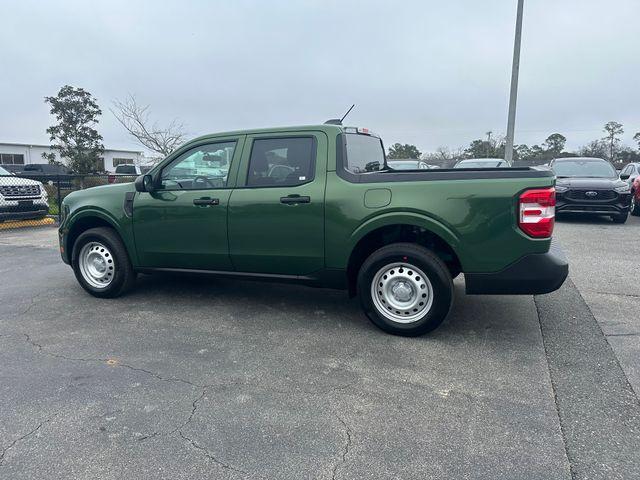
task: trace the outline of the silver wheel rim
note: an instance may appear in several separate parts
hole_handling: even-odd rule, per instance
[[[406,324],[418,321],[430,310],[433,304],[433,287],[428,277],[418,268],[408,263],[398,263],[383,266],[374,276],[371,286],[371,296],[374,304],[379,313],[393,322]]]
[[[636,205],[635,194],[636,193],[632,194],[631,198],[630,211],[635,212]]]
[[[115,262],[111,253],[107,247],[98,242],[89,242],[82,247],[79,254],[79,268],[83,278],[89,285],[97,289],[103,289],[109,286],[113,279],[115,272]]]

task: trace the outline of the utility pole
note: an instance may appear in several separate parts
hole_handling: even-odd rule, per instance
[[[513,58],[511,82],[508,117],[507,133],[505,153],[505,159],[511,166],[513,159],[513,152],[516,108],[520,57],[522,28],[523,6],[524,0],[518,0],[517,6],[516,27],[515,34]]]

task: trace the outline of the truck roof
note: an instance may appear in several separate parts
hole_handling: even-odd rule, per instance
[[[287,126],[278,127],[260,128],[211,133],[195,138],[189,142],[207,139],[210,138],[227,136],[257,134],[289,132],[312,131],[322,131],[329,133],[337,134],[343,132],[345,128],[354,128],[331,124],[317,124],[313,125]]]

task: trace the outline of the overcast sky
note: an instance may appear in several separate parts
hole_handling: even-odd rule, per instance
[[[414,143],[424,152],[441,146],[458,147],[492,130],[497,134],[505,133],[516,4],[516,0],[365,1],[248,1],[58,1],[42,2],[3,0],[0,12],[3,21],[0,30],[0,141],[48,143],[45,129],[52,123],[42,97],[55,94],[64,83],[85,88],[95,96],[104,112],[99,127],[106,147],[139,148],[120,127],[109,110],[112,100],[131,94],[152,107],[152,115],[161,123],[178,117],[186,126],[190,137],[212,132],[255,127],[319,123],[342,114],[351,103],[357,104],[347,123],[368,127],[381,134],[387,145],[395,142]],[[555,131],[567,135],[571,149],[602,136],[602,124],[612,119],[625,124],[624,143],[633,144],[631,137],[640,130],[640,66],[640,0],[525,0],[523,38],[516,143],[538,143]]]

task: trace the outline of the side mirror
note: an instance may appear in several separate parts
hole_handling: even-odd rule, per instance
[[[140,176],[136,178],[135,183],[135,187],[136,191],[141,192],[151,192],[154,190],[153,179],[151,175],[147,174]]]
[[[629,179],[630,175],[628,174],[621,174],[620,177],[621,180],[625,180]]]

